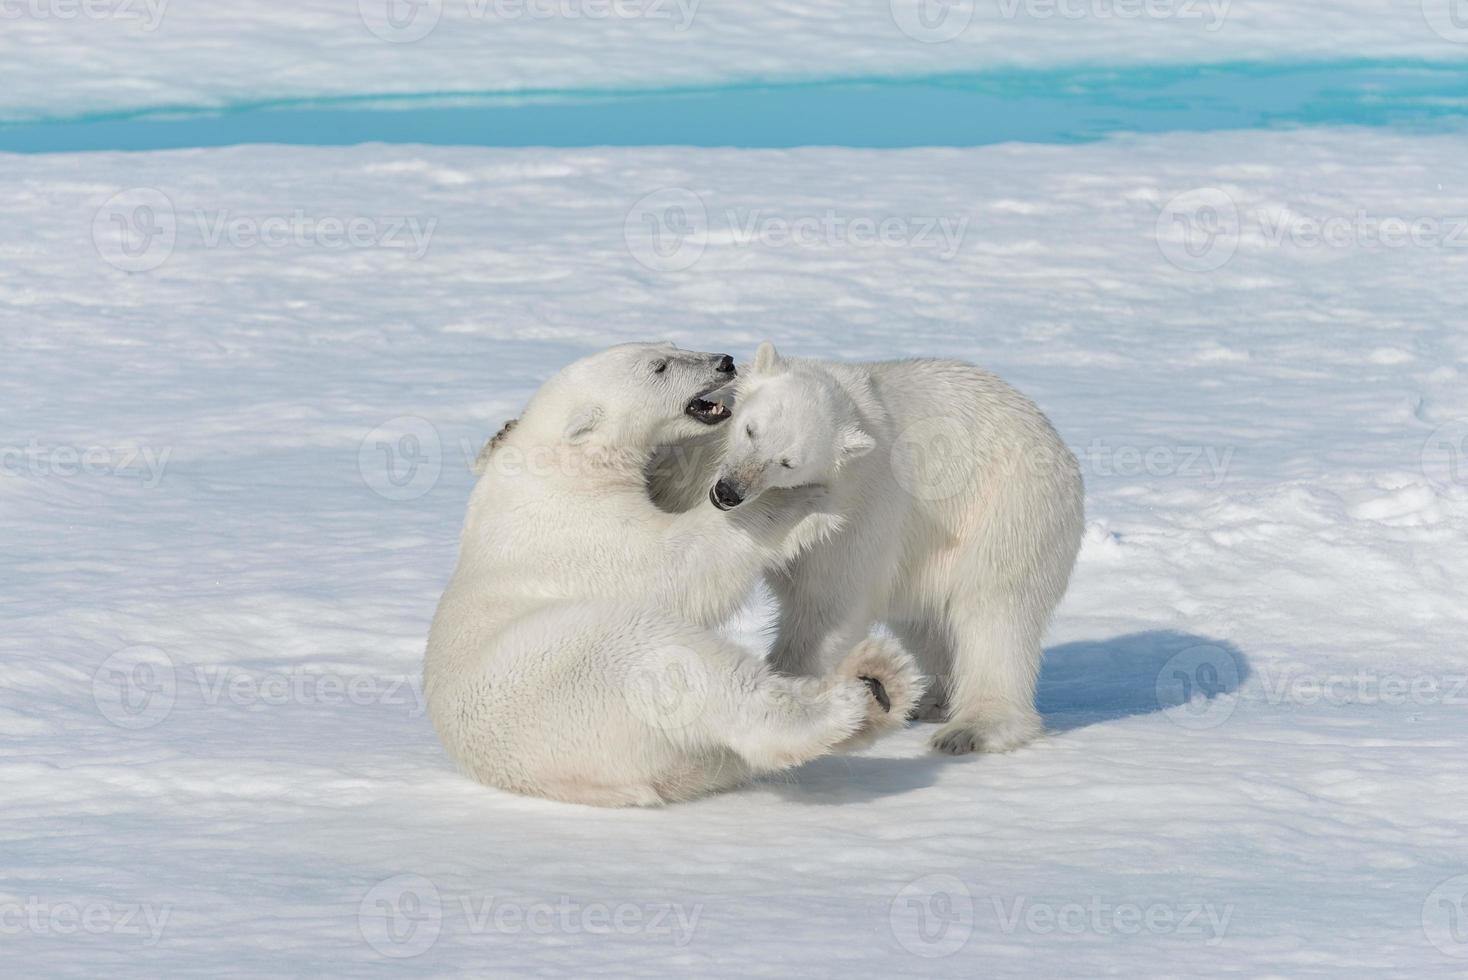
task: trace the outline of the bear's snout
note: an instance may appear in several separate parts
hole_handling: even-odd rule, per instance
[[[726,354],[719,357],[716,368],[719,373],[728,374],[735,374],[735,362],[732,356]]]
[[[720,510],[728,511],[742,504],[745,498],[739,488],[729,480],[721,479],[715,484],[710,493],[711,502]]]

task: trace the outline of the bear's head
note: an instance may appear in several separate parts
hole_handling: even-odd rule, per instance
[[[859,423],[852,400],[828,374],[783,359],[769,342],[760,346],[751,369],[739,382],[734,423],[727,440],[724,461],[709,496],[715,506],[728,511],[770,489],[828,484],[845,464],[871,452],[876,444]]]
[[[519,428],[533,430],[538,440],[597,450],[637,453],[686,441],[731,418],[731,412],[723,402],[710,397],[733,382],[736,368],[730,355],[682,350],[669,343],[635,343],[620,345],[582,359],[566,367],[540,389],[527,408]]]

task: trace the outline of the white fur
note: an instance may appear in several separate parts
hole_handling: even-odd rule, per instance
[[[780,600],[779,633],[771,664],[792,675],[820,673],[878,623],[887,623],[939,682],[931,684],[917,717],[949,718],[932,743],[950,753],[1012,750],[1044,729],[1033,703],[1044,629],[1068,582],[1083,531],[1083,487],[1077,462],[1037,406],[993,375],[961,362],[931,360],[862,364],[785,360],[767,343],[758,351],[752,372],[742,377],[719,478],[746,501],[731,513],[757,503],[770,490],[815,484],[830,488],[832,510],[845,519],[845,527],[768,577]]]
[[[659,510],[647,496],[643,476],[656,447],[682,444],[709,431],[682,411],[690,399],[728,379],[716,372],[717,356],[681,351],[668,345],[625,345],[574,363],[541,388],[518,423],[500,434],[481,460],[482,474],[470,500],[458,567],[435,614],[425,661],[425,687],[432,721],[449,752],[467,772],[484,783],[527,794],[596,805],[650,805],[698,796],[810,760],[888,723],[872,717],[873,698],[865,682],[838,672],[818,681],[774,675],[757,657],[711,632],[741,604],[763,568],[792,558],[836,525],[818,512],[819,491],[772,494],[768,503],[732,516],[707,504],[678,515]],[[920,674],[896,645],[855,644],[850,656],[907,700],[892,705],[917,701]]]

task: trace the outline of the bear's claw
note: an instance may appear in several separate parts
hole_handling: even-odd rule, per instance
[[[861,674],[858,679],[864,682],[870,690],[872,695],[886,714],[891,712],[891,701],[883,684],[878,678]]]

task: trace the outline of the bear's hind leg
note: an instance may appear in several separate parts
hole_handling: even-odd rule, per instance
[[[662,775],[654,781],[654,787],[663,800],[669,803],[686,801],[730,790],[748,783],[752,777],[751,769],[737,754],[727,750],[718,750],[706,758],[685,768]]]
[[[927,688],[909,718],[914,721],[939,722],[945,720],[949,709],[948,694],[949,676],[952,671],[952,642],[945,624],[938,620],[911,619],[888,624],[892,630],[911,653],[927,677]]]
[[[561,802],[611,808],[639,806],[643,807],[660,806],[668,802],[653,785],[643,784],[616,785],[576,779],[549,780],[538,788],[536,795]]]
[[[953,665],[950,673],[949,720],[930,740],[935,749],[955,756],[972,752],[1007,752],[1023,745],[1043,733],[1044,724],[1034,705],[1042,652],[1041,643],[1044,620],[1010,597],[994,597],[985,609],[952,609]]]

